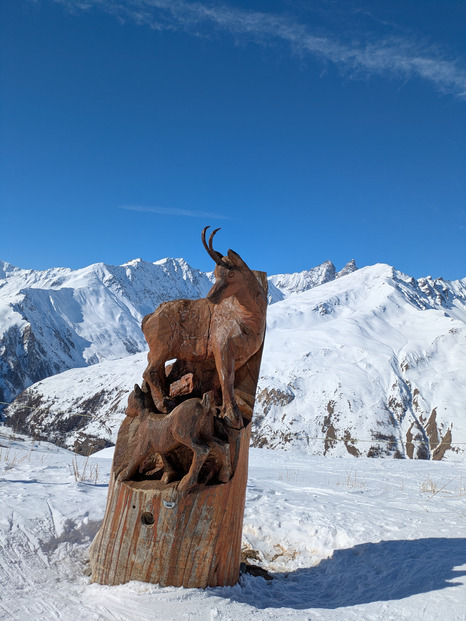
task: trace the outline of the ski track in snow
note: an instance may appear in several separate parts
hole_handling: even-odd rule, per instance
[[[245,574],[235,587],[209,588],[205,590],[165,587],[137,582],[114,587],[92,584],[86,574],[89,545],[96,533],[104,513],[111,462],[111,448],[87,460],[51,444],[11,437],[8,430],[0,427],[0,618],[11,620],[45,619],[134,621],[194,619],[222,621],[285,619],[465,619],[466,583],[466,476],[464,464],[451,462],[326,458],[291,452],[252,449],[242,546],[276,577],[272,582]],[[73,471],[78,470],[83,481],[76,481]]]

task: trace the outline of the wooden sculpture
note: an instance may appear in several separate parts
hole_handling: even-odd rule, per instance
[[[206,244],[206,227],[202,233],[202,244],[215,262],[215,283],[205,299],[167,301],[143,319],[142,329],[149,346],[148,361],[141,387],[136,385],[129,398],[125,419],[121,426],[116,444],[104,521],[90,549],[93,580],[104,584],[119,584],[133,579],[175,586],[200,587],[235,584],[239,576],[242,525],[247,477],[248,450],[252,415],[265,331],[267,281],[264,272],[252,272],[240,256],[230,249],[225,257],[213,249],[213,238],[219,229],[214,230]]]
[[[192,460],[189,470],[177,486],[178,491],[189,491],[197,482],[200,470],[211,453],[219,460],[218,480],[224,483],[228,481],[230,476],[229,453],[226,448],[226,444],[214,436],[214,416],[209,393],[205,393],[202,399],[192,398],[177,405],[170,414],[153,416],[146,407],[147,395],[136,385],[130,399],[139,403],[135,406],[141,410],[139,414],[141,418],[137,434],[137,443],[129,464],[120,472],[115,472],[118,481],[130,480],[149,459],[154,453],[159,455],[163,465],[162,483],[169,483],[176,478],[177,472],[169,459],[174,450],[182,446],[192,450]],[[210,472],[210,476],[216,473]]]
[[[154,312],[143,319],[142,330],[149,346],[148,365],[143,375],[149,387],[154,402],[159,412],[169,412],[175,405],[168,395],[165,362],[174,358],[193,363],[202,363],[214,361],[219,380],[223,400],[221,410],[222,415],[232,427],[242,428],[242,417],[234,396],[234,385],[235,371],[246,363],[261,347],[264,337],[267,300],[264,288],[240,256],[230,249],[225,257],[213,249],[213,238],[219,229],[214,230],[210,236],[208,247],[205,238],[207,227],[202,231],[202,240],[205,248],[216,264],[214,273],[216,281],[206,298],[195,300],[178,300],[162,303]]]

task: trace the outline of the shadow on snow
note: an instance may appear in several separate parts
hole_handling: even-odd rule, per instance
[[[302,569],[287,573],[277,573],[273,581],[267,583],[261,578],[246,577],[242,579],[242,587],[224,591],[233,600],[248,604],[260,609],[271,608],[287,608],[300,609],[315,608],[332,609],[381,601],[398,600],[414,595],[462,585],[457,579],[466,575],[466,570],[456,569],[466,564],[466,538],[427,538],[415,540],[400,540],[361,544],[349,549],[336,550],[331,557],[322,561],[314,567]]]

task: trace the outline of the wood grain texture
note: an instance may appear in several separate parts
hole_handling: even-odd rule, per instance
[[[104,521],[90,549],[93,582],[114,585],[136,580],[166,585],[202,588],[209,586],[234,585],[239,576],[242,530],[248,467],[248,454],[251,425],[238,432],[239,451],[235,472],[229,483],[218,485],[200,485],[190,493],[180,493],[176,488],[176,483],[165,485],[158,481],[133,481],[117,483],[112,475]]]

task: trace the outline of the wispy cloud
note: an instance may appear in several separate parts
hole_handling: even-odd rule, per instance
[[[153,206],[123,205],[118,207],[121,209],[139,212],[153,213],[168,216],[182,217],[203,218],[207,218],[227,220],[231,219],[230,216],[195,210],[191,210],[176,208],[172,208]]]
[[[282,15],[247,10],[216,3],[190,2],[183,0],[53,0],[71,9],[80,10],[99,9],[123,21],[127,20],[159,30],[183,30],[197,36],[206,36],[221,32],[261,44],[286,43],[295,54],[310,56],[322,62],[335,64],[346,73],[353,76],[365,76],[378,75],[394,77],[404,80],[419,78],[430,82],[437,91],[466,100],[466,68],[456,60],[448,58],[440,53],[436,46],[403,37],[392,37],[346,42],[332,34],[316,34],[305,24],[286,14]]]

